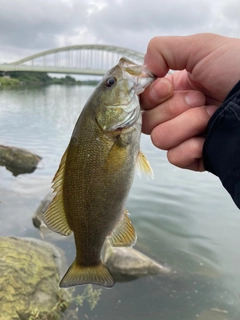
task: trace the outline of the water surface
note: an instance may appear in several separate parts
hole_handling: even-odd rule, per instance
[[[187,320],[199,319],[204,320],[240,320],[240,300],[240,253],[239,249],[240,239],[240,213],[216,177],[208,173],[196,173],[176,168],[167,162],[165,152],[158,150],[152,145],[149,137],[143,134],[141,143],[143,151],[151,164],[156,178],[152,181],[136,176],[129,197],[127,207],[131,214],[131,219],[138,234],[137,248],[157,261],[169,265],[175,272],[170,276],[151,276],[128,282],[119,283],[112,289],[103,289],[99,303],[92,312],[87,304],[78,310],[79,319],[119,320],[124,319],[138,320],[142,319]],[[41,200],[50,192],[52,178],[58,167],[60,159],[69,141],[75,123],[84,104],[94,88],[89,86],[63,86],[54,85],[46,87],[34,87],[0,91],[0,144],[17,146],[31,150],[43,158],[38,169],[31,174],[25,174],[15,177],[4,167],[0,167],[0,235],[27,236],[40,238],[39,232],[32,224],[32,217]],[[55,243],[65,251],[70,266],[74,258],[75,250],[72,237],[61,239],[48,237],[47,241]],[[76,294],[83,292],[83,287],[76,287]]]

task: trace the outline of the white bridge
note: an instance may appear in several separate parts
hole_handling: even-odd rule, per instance
[[[11,63],[4,64],[0,64],[0,71],[6,72],[15,71],[43,72],[52,73],[73,74],[96,75],[102,75],[116,64],[120,58],[124,56],[137,63],[142,64],[143,62],[144,55],[136,51],[114,46],[104,45],[84,44],[86,45],[77,45],[58,48],[42,52]]]

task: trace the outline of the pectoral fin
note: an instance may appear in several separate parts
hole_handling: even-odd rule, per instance
[[[144,154],[140,151],[139,152],[137,158],[137,162],[136,167],[138,175],[141,177],[141,172],[142,172],[146,175],[147,179],[149,175],[153,180],[154,178],[154,174],[152,169],[147,159]]]
[[[43,220],[46,225],[53,231],[61,234],[62,235],[69,236],[72,232],[68,224],[65,212],[63,200],[63,191],[62,189],[64,173],[65,165],[67,154],[67,150],[66,150],[61,160],[58,170],[55,175],[53,179],[53,187],[55,193],[56,191],[56,194],[43,216]]]
[[[128,216],[129,215],[127,210],[124,210],[124,212],[114,229],[109,237],[110,244],[115,247],[131,247],[136,243],[137,237],[136,233]]]

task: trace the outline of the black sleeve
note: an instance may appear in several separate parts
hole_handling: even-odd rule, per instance
[[[226,98],[223,103],[210,119],[207,130],[207,134],[203,149],[203,160],[205,169],[219,177],[223,185],[229,193],[237,206],[240,208],[240,80]]]

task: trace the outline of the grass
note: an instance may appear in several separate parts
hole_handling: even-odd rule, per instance
[[[20,81],[17,79],[10,78],[6,78],[0,77],[0,88],[2,87],[6,87],[20,85]]]

